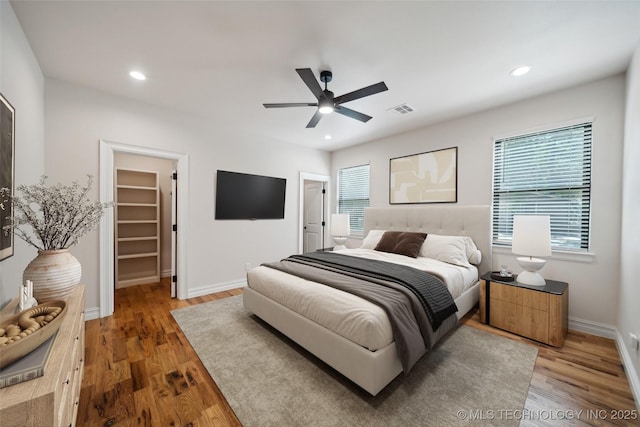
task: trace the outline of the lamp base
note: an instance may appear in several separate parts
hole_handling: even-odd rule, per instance
[[[538,258],[524,257],[520,257],[516,259],[524,270],[517,277],[517,281],[520,283],[532,286],[545,286],[547,281],[537,272],[545,266],[546,261]]]
[[[537,272],[522,271],[517,277],[517,282],[523,284],[531,286],[538,286],[545,287],[546,283],[545,279]]]
[[[334,251],[344,249],[346,249],[346,246],[344,245],[346,242],[348,238],[349,237],[334,236],[332,237],[336,245],[333,249]]]

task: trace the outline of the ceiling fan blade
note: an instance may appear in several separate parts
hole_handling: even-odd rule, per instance
[[[317,107],[319,105],[316,103],[267,103],[263,104],[265,108],[281,108],[296,107],[300,107],[313,106]]]
[[[316,98],[321,99],[324,95],[323,91],[315,76],[310,68],[305,68],[303,69],[296,69],[296,70],[304,82],[311,91]]]
[[[315,128],[322,116],[322,115],[323,114],[318,111],[316,111],[316,112],[312,117],[308,124],[307,124],[306,128]]]
[[[387,85],[383,82],[379,82],[379,83],[363,88],[357,90],[334,98],[335,104],[339,104],[347,102],[382,92],[388,90]]]
[[[335,112],[354,119],[358,120],[362,122],[366,122],[370,120],[372,117],[356,111],[350,109],[343,106],[335,105]]]

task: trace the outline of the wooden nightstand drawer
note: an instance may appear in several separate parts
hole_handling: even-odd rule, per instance
[[[544,342],[548,342],[549,319],[548,312],[492,298],[491,301],[490,324],[498,328],[510,331],[519,335],[525,336],[538,341]]]
[[[549,294],[541,292],[532,292],[526,289],[515,286],[502,284],[495,282],[491,282],[491,298],[538,310],[548,311],[549,301]]]
[[[491,279],[490,274],[484,274],[480,289],[480,321],[504,330],[555,346],[562,346],[568,330],[568,283],[547,280],[547,285],[543,287],[533,287],[513,282],[499,282]]]

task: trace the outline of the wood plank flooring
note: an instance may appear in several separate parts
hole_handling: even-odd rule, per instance
[[[170,314],[170,310],[240,294],[241,289],[181,301],[169,298],[169,281],[120,289],[115,294],[115,314],[107,318],[87,321],[85,367],[79,406],[77,426],[241,426],[239,421]],[[464,324],[537,346],[539,351],[525,407],[535,419],[523,419],[522,426],[577,426],[640,425],[640,420],[612,420],[613,411],[637,411],[615,344],[612,340],[570,331],[563,348],[557,349],[480,324],[476,308],[462,320]],[[582,410],[580,419],[558,419],[579,415]],[[519,414],[503,414],[507,417]]]

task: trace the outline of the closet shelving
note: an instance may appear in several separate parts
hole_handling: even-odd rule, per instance
[[[116,268],[115,266],[116,286],[118,288],[160,281],[160,196],[157,172],[117,168],[116,173],[116,191],[115,240]]]

